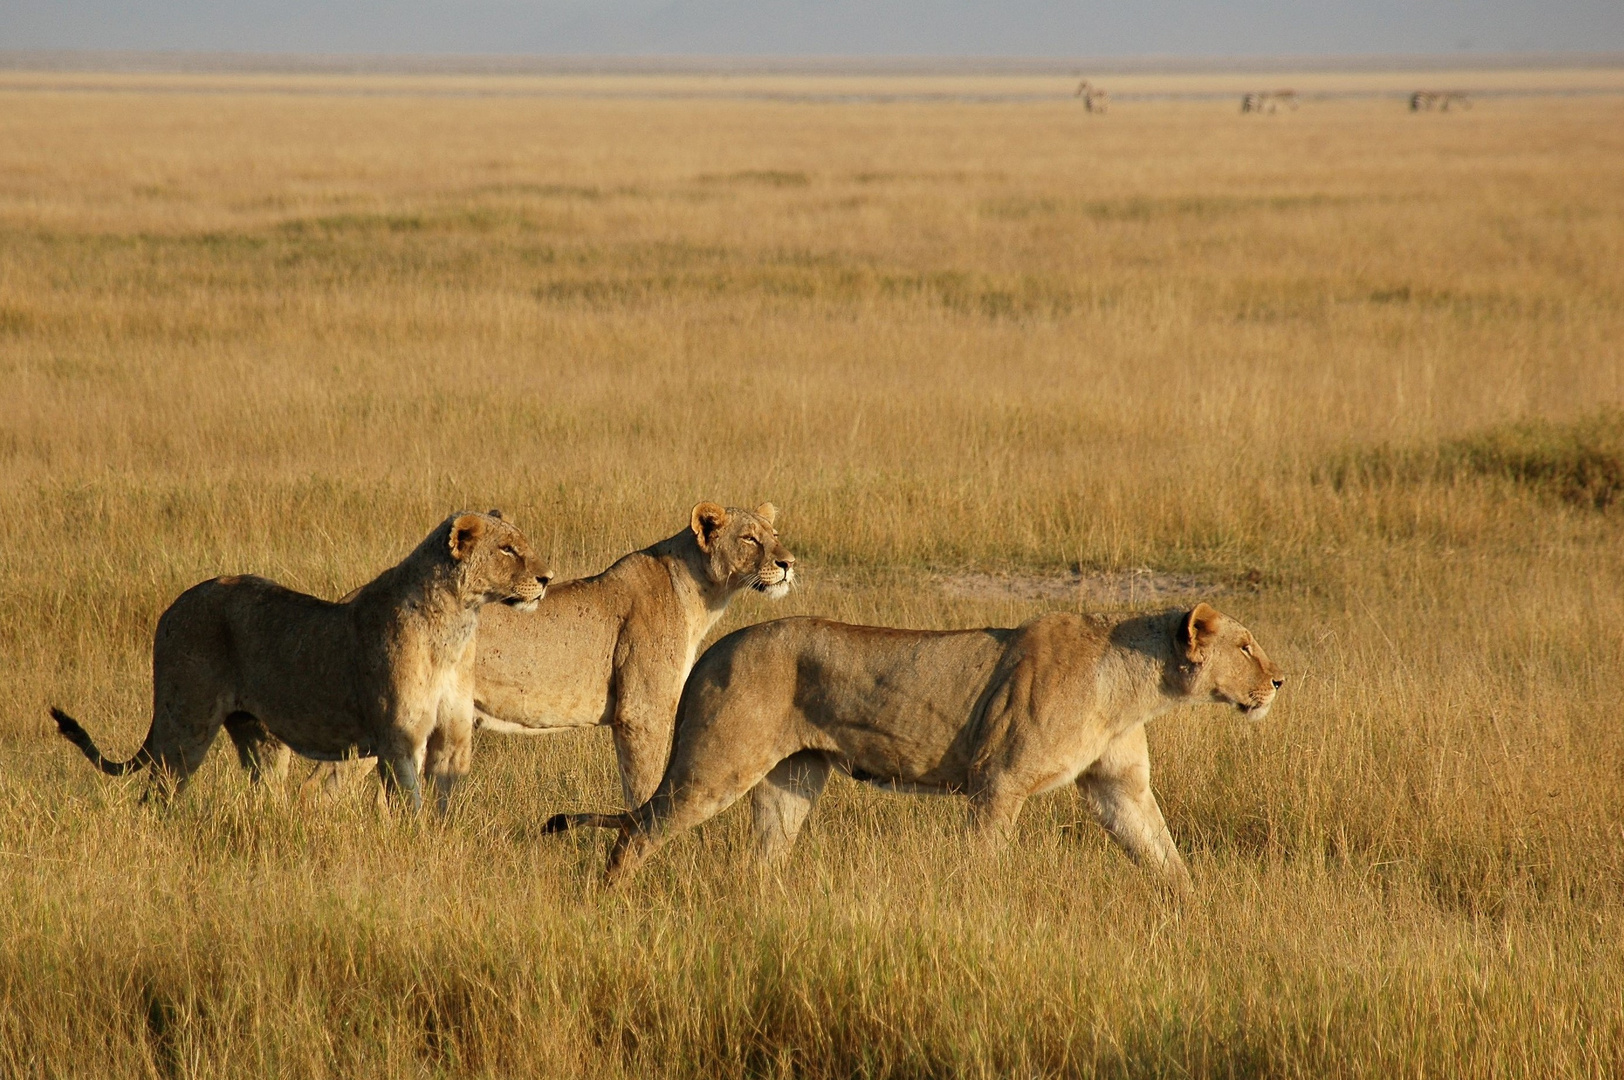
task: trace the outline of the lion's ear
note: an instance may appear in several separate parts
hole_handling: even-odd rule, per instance
[[[499,508],[493,508],[488,511],[488,516],[502,521],[502,514]]]
[[[1199,664],[1204,661],[1207,651],[1217,636],[1221,613],[1202,601],[1187,616],[1181,637],[1186,657],[1190,662]]]
[[[695,505],[691,515],[691,528],[702,551],[709,552],[716,536],[727,523],[729,516],[725,508],[717,504],[709,502],[702,502]]]
[[[755,514],[763,519],[770,526],[774,525],[778,511],[775,505],[770,502],[766,502],[759,505],[755,510]]]
[[[486,528],[484,516],[474,513],[464,513],[455,518],[451,525],[449,546],[452,558],[460,562],[470,555]]]

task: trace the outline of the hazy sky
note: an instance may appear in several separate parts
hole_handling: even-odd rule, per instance
[[[346,53],[937,55],[1068,56],[1408,53],[1547,50],[1624,51],[1624,0],[1003,0],[431,0],[0,0],[0,49],[158,49]]]

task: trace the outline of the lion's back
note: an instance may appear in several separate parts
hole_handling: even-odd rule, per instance
[[[354,664],[354,642],[340,605],[293,590],[262,577],[243,575],[208,579],[184,591],[160,617],[154,643],[155,661],[162,663],[167,654],[181,654],[229,671],[240,680],[264,669],[283,669],[331,663]]]
[[[1002,628],[938,631],[869,626],[799,615],[745,627],[719,640],[701,659],[688,683],[697,690],[710,688],[764,705],[785,699],[810,719],[837,715],[864,724],[890,725],[911,723],[913,718],[968,713],[1014,631]]]

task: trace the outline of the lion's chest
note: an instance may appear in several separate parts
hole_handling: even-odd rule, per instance
[[[1038,794],[1058,789],[1074,783],[1081,774],[1098,761],[1111,742],[1105,733],[1097,731],[1080,731],[1052,746],[1047,753],[1035,755],[1028,766],[1033,775],[1029,783],[1032,794]]]
[[[474,654],[476,621],[467,619],[451,621],[432,632],[404,633],[394,642],[387,661],[392,716],[383,718],[386,725],[415,732],[433,727],[462,713],[472,718],[472,669]]]

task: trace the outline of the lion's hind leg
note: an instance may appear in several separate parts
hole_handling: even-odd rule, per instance
[[[166,802],[185,788],[191,774],[202,764],[227,713],[226,701],[206,678],[178,678],[164,663],[161,654],[155,661],[154,719],[142,746],[130,759],[120,762],[107,760],[81,725],[58,707],[50,710],[61,734],[80,749],[104,774],[117,776],[145,768],[152,769],[143,801]]]
[[[251,783],[258,784],[267,778],[280,782],[286,778],[291,756],[291,749],[273,734],[255,715],[239,710],[225,716],[224,726],[235,747],[240,765],[249,772]]]
[[[623,816],[621,827],[610,855],[606,873],[608,883],[612,885],[624,880],[669,839],[674,829],[672,821],[674,801],[663,789],[636,811]],[[697,817],[693,824],[699,823],[704,817]]]
[[[195,701],[158,706],[149,745],[152,762],[151,782],[142,800],[166,803],[185,789],[192,774],[203,764],[228,711],[216,702],[207,706]]]
[[[703,823],[723,811],[761,781],[778,762],[770,759],[756,767],[733,768],[725,764],[725,759],[711,757],[712,761],[724,762],[719,768],[684,769],[675,762],[653,797],[635,811],[629,814],[611,853],[607,874],[609,882],[613,884],[625,878],[674,835]]]
[[[827,755],[819,751],[808,750],[794,754],[780,762],[752,790],[752,833],[755,856],[764,863],[778,863],[788,856],[806,819],[826,785],[831,768]]]
[[[613,849],[608,866],[608,880],[612,884],[632,873],[644,860],[676,834],[700,824],[722,812],[762,781],[779,763],[806,748],[794,733],[787,717],[764,718],[745,692],[727,693],[705,675],[693,676],[684,694],[681,717],[669,762],[653,796],[633,810]]]
[[[179,600],[161,617],[154,643],[153,721],[146,745],[152,761],[151,783],[144,799],[165,802],[185,789],[191,775],[202,765],[222,725],[241,710],[235,665],[207,636],[208,627],[200,628],[175,615],[183,602]]]

